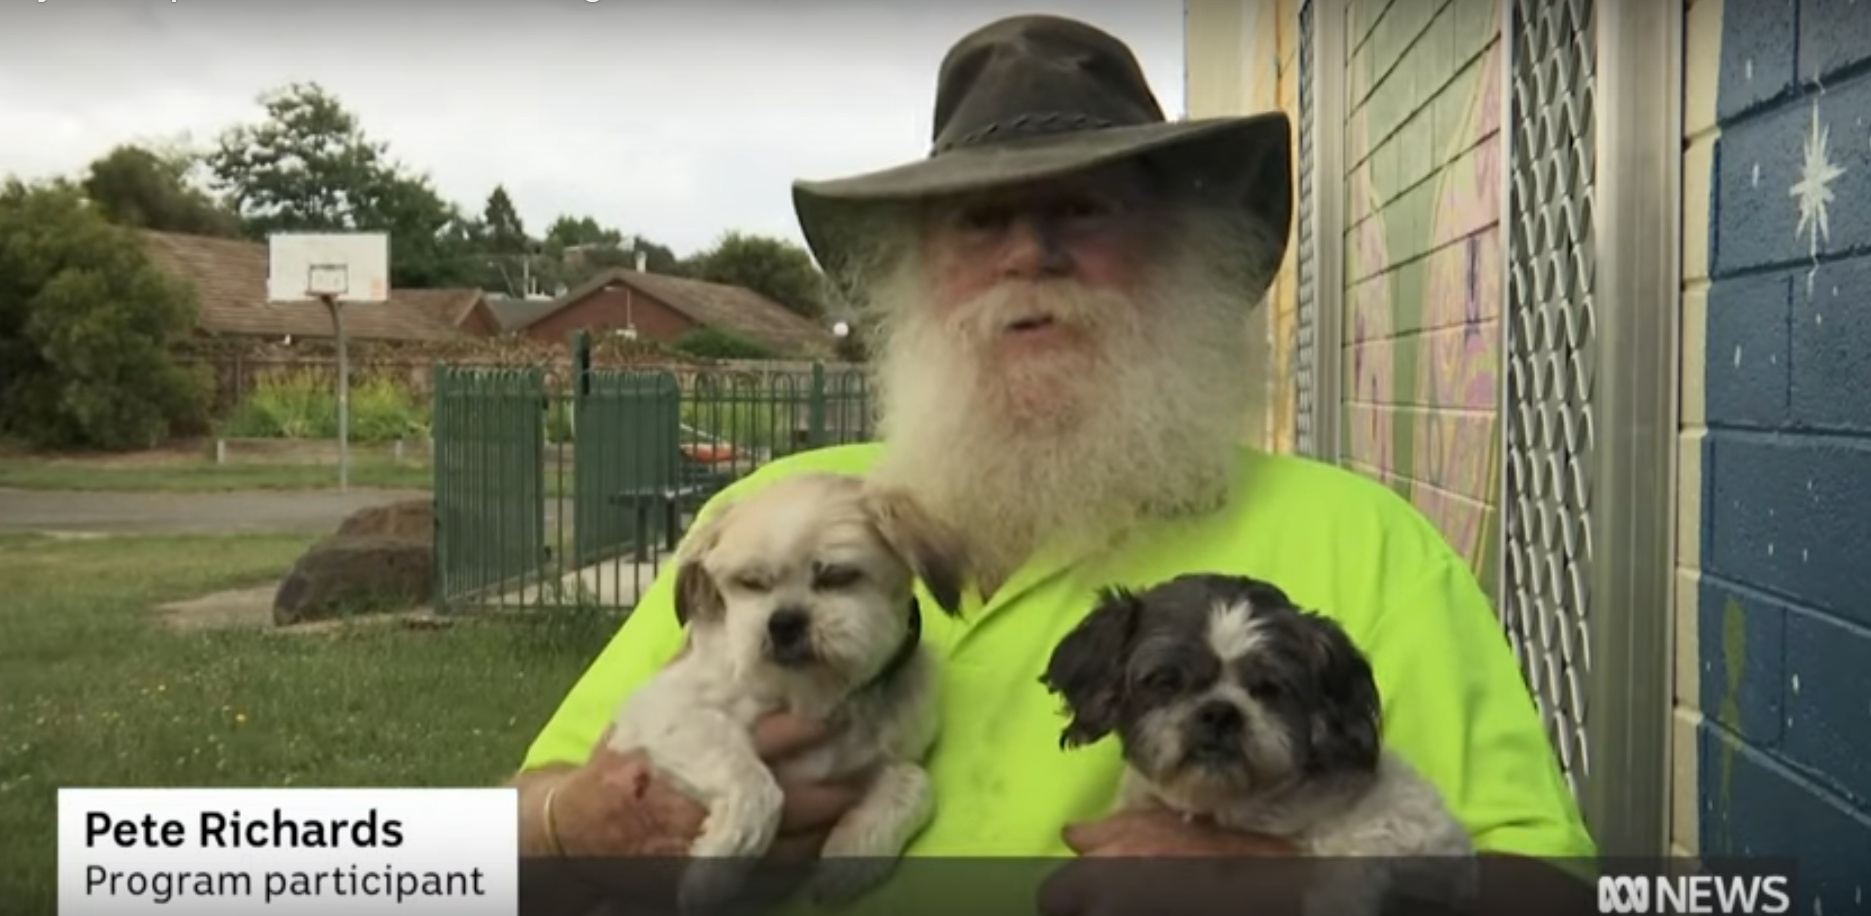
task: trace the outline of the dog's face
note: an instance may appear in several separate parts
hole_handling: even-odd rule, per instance
[[[960,542],[902,493],[872,489],[857,478],[826,473],[787,477],[720,511],[691,536],[678,568],[675,605],[679,620],[693,628],[719,628],[733,664],[742,671],[757,668],[856,686],[875,676],[913,635],[913,581],[920,576],[939,605],[953,615],[959,606],[964,563]]]
[[[1063,697],[1072,719],[1062,738],[1063,747],[1089,743],[1116,731],[1130,767],[1166,794],[1204,808],[1311,779],[1374,772],[1379,758],[1381,709],[1370,664],[1336,622],[1298,608],[1277,587],[1253,579],[1190,574],[1139,592],[1107,588],[1094,611],[1056,647],[1042,682]]]

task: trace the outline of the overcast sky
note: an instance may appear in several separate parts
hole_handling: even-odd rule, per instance
[[[398,158],[428,171],[443,195],[477,213],[495,184],[505,183],[530,231],[540,233],[557,214],[588,214],[627,233],[641,232],[685,254],[732,228],[797,238],[788,187],[795,177],[823,178],[890,165],[926,153],[936,68],[947,47],[968,30],[1006,14],[1044,11],[1076,16],[1111,30],[1134,46],[1170,118],[1183,113],[1183,14],[1180,0],[1073,0],[1032,6],[1008,0],[686,0],[485,0],[451,3],[430,0],[0,0],[0,173],[32,178],[74,172],[117,143],[187,134],[205,143],[229,125],[258,117],[257,94],[292,81],[318,81],[339,97]]]

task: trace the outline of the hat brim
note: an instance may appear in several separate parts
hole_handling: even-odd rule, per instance
[[[866,219],[881,207],[1057,178],[1131,159],[1150,158],[1166,173],[1200,193],[1211,205],[1239,208],[1265,231],[1269,250],[1253,253],[1268,262],[1259,266],[1269,278],[1285,255],[1294,207],[1290,120],[1277,111],[1245,117],[1205,119],[1049,135],[963,149],[891,168],[834,180],[794,182],[793,195],[796,214],[809,248],[827,275],[841,279],[872,237],[875,226]]]

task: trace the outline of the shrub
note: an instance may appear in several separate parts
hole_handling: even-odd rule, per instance
[[[337,396],[329,376],[316,372],[297,370],[264,374],[221,425],[220,434],[231,438],[327,439],[337,437]],[[354,442],[375,443],[428,437],[431,427],[430,406],[388,377],[369,377],[353,384],[350,394],[349,439]]]
[[[671,344],[673,349],[694,356],[713,359],[771,359],[776,355],[770,348],[727,331],[712,327],[700,326],[687,331]]]
[[[30,185],[11,179],[0,186],[0,432],[36,446],[125,450],[151,447],[187,428],[198,428],[208,411],[208,374],[174,362],[169,346],[190,334],[198,308],[193,289],[152,265],[134,234],[112,225],[67,183]]]

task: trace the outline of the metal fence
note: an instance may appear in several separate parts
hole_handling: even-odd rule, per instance
[[[867,378],[859,368],[816,365],[790,371],[685,370],[681,375],[671,371],[596,370],[581,360],[566,391],[551,390],[543,369],[437,365],[434,371],[435,606],[442,612],[575,608],[629,611],[648,588],[698,509],[728,485],[779,456],[822,447],[870,440],[872,429]]]

